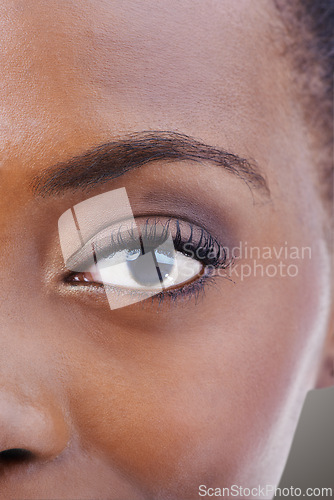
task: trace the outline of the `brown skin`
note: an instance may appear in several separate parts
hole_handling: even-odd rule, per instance
[[[306,393],[326,379],[325,367],[332,348],[330,339],[330,254],[323,230],[327,217],[315,186],[315,152],[310,149],[307,131],[294,90],[291,68],[272,37],[280,22],[270,2],[220,0],[170,2],[158,1],[7,1],[1,6],[1,141],[0,230],[1,240],[0,449],[25,448],[34,454],[19,464],[3,465],[0,475],[0,498],[163,499],[198,498],[198,484],[213,486],[276,484],[281,474]],[[246,240],[249,246],[311,246],[313,259],[298,260],[299,272],[296,278],[270,278],[252,277],[242,282],[219,279],[197,303],[192,299],[175,303],[147,301],[110,312],[106,297],[94,287],[75,287],[63,284],[63,264],[56,221],[64,211],[88,197],[87,193],[73,192],[45,199],[34,199],[30,185],[32,178],[45,168],[102,143],[141,130],[175,130],[246,157],[255,158],[265,174],[271,190],[271,202],[255,194],[256,203],[244,182],[216,167],[187,163],[169,165],[153,164],[95,189],[89,196],[125,186],[135,214],[173,214],[201,226],[200,214],[205,213],[211,233],[217,238],[226,237],[228,246]]]

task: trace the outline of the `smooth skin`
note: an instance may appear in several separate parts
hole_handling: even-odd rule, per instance
[[[291,61],[282,55],[283,26],[271,2],[251,0],[115,1],[3,0],[0,9],[1,36],[0,69],[0,236],[1,240],[0,337],[0,450],[21,448],[32,452],[21,461],[0,464],[0,498],[58,499],[161,500],[198,498],[198,485],[224,488],[236,483],[248,488],[260,484],[278,484],[307,391],[330,383],[327,367],[332,352],[330,315],[332,306],[330,249],[324,228],[329,220],[317,184],[317,152],[304,119]],[[111,311],[105,297],[94,287],[74,287],[63,282],[63,263],[58,234],[58,218],[68,209],[88,197],[125,186],[135,215],[144,213],[172,216],[206,226],[217,239],[226,239],[228,246],[242,242],[262,248],[286,245],[312,248],[312,259],[298,259],[298,275],[293,278],[251,276],[243,281],[220,279],[197,300],[148,301]],[[30,185],[35,176],[46,168],[101,144],[139,131],[177,131],[257,162],[270,187],[270,198],[252,192],[243,181],[217,167],[184,162],[170,164],[155,162],[95,189],[90,193],[77,190],[43,198],[34,196]]]

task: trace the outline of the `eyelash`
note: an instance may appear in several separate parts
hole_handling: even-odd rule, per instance
[[[192,223],[170,218],[164,222],[158,218],[147,218],[143,225],[138,223],[138,219],[136,219],[141,235],[140,239],[146,243],[145,247],[152,242],[154,249],[164,242],[168,231],[172,236],[175,250],[181,252],[185,255],[195,259],[203,264],[204,272],[196,279],[176,288],[168,289],[158,293],[151,297],[151,301],[158,301],[159,305],[168,298],[173,302],[179,299],[192,298],[197,302],[207,286],[215,284],[217,277],[221,277],[233,281],[227,276],[217,275],[213,270],[227,269],[233,266],[234,260],[229,258],[225,247],[223,246],[205,230],[194,225]],[[138,248],[138,238],[135,234],[135,225],[123,233],[120,225],[118,230],[109,235],[107,247],[101,248],[98,242],[94,244],[95,249],[99,254],[99,258],[116,253],[125,249]],[[70,272],[65,277],[65,282],[75,286],[104,286],[99,283],[73,281],[75,277],[82,273]],[[161,231],[157,238],[157,232],[159,225]],[[206,272],[207,267],[210,266],[210,271]],[[188,238],[183,237],[188,232]]]

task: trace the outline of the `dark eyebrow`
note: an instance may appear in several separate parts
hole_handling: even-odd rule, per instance
[[[124,138],[100,145],[68,160],[46,169],[37,175],[32,182],[32,189],[34,194],[44,197],[50,195],[58,195],[68,190],[88,189],[116,178],[132,170],[154,161],[174,162],[179,161],[209,162],[226,170],[242,179],[251,188],[259,189],[268,195],[269,189],[265,179],[261,174],[256,163],[224,150],[203,143],[191,137],[180,133],[167,131],[144,131],[130,134]]]

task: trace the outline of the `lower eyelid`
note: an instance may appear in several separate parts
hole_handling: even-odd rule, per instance
[[[176,288],[171,288],[155,294],[148,294],[142,291],[137,291],[131,293],[138,298],[133,305],[143,304],[139,307],[148,307],[147,311],[150,312],[152,307],[159,309],[162,305],[171,306],[183,305],[186,306],[192,303],[196,306],[201,302],[205,300],[207,290],[217,286],[217,281],[222,281],[218,278],[225,278],[227,283],[235,284],[231,278],[227,275],[217,275],[213,272],[207,272],[194,280]],[[92,307],[104,308],[107,306],[106,297],[106,293],[114,293],[116,297],[130,294],[131,292],[123,290],[119,287],[105,286],[100,283],[81,283],[73,284],[70,288],[77,298],[85,300],[88,300],[87,304],[89,308]],[[216,291],[221,294],[221,288]],[[79,295],[74,292],[76,288]]]

